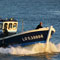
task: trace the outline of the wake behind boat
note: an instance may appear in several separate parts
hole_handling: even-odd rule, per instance
[[[7,19],[9,20],[0,20],[0,47],[6,47],[10,45],[19,44],[22,46],[26,46],[37,43],[46,43],[48,40],[49,42],[49,40],[51,36],[55,31],[55,30],[52,26],[50,27],[44,28],[46,27],[43,28],[32,30],[20,33],[16,33],[17,31],[18,22],[16,20],[12,19]]]

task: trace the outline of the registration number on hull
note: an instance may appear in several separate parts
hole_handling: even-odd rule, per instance
[[[43,38],[43,37],[42,33],[41,35],[30,36],[24,37],[21,39],[24,41],[31,40]]]

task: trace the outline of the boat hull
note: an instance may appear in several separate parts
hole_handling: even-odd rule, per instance
[[[38,42],[42,43],[46,43],[47,38],[49,30],[50,29],[44,28],[42,29],[38,29],[25,32],[16,34],[13,35],[0,38],[0,47],[5,46],[13,45],[16,44],[20,44],[22,46],[26,46],[32,44],[38,43]],[[51,34],[52,36],[53,31]]]

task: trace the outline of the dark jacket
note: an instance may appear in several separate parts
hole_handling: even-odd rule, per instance
[[[43,28],[40,24],[36,27],[36,29]]]

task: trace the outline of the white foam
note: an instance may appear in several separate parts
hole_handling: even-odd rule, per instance
[[[60,52],[60,44],[59,42],[56,46],[59,52]]]
[[[19,46],[17,47],[4,48],[0,48],[0,53],[7,54],[20,55],[27,55],[31,54],[42,53],[47,52],[47,53],[60,52],[60,44],[57,45],[57,46],[53,43],[49,42],[48,47],[45,46],[47,45],[43,43],[39,43],[28,46],[24,47]],[[47,48],[48,48],[48,49],[47,50]]]
[[[2,48],[1,46],[0,51],[0,53],[5,54],[10,54],[11,52],[11,48]]]

